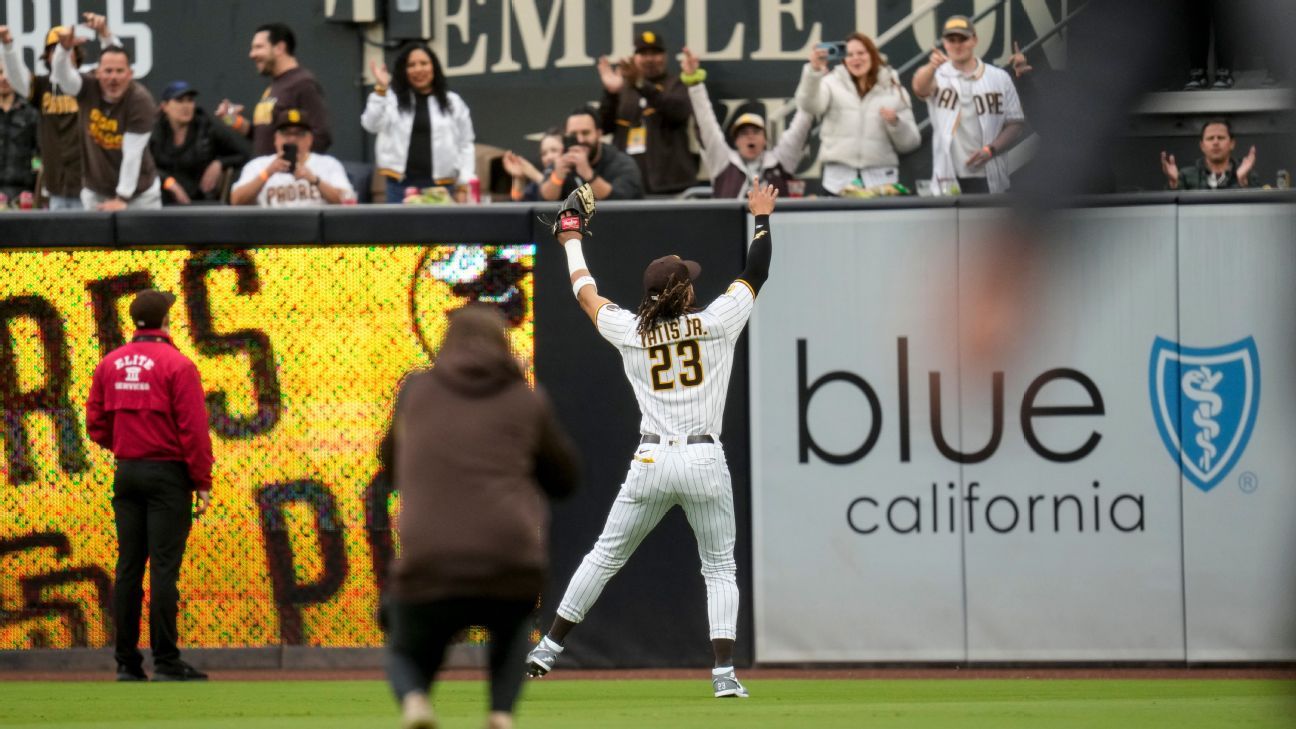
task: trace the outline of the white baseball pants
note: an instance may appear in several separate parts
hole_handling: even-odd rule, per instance
[[[661,444],[640,444],[609,514],[604,530],[573,576],[556,614],[576,624],[582,621],[607,584],[672,507],[681,505],[697,540],[702,574],[706,585],[710,639],[735,639],[739,601],[734,554],[736,532],[731,481],[722,446],[717,442],[686,445],[684,436],[662,436]]]

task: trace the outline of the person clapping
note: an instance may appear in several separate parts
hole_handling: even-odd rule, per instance
[[[1210,190],[1250,187],[1256,158],[1256,146],[1252,146],[1240,162],[1232,158],[1237,143],[1228,120],[1218,119],[1206,122],[1201,129],[1199,147],[1203,156],[1190,166],[1181,168],[1177,166],[1174,155],[1161,151],[1161,163],[1168,190]]]
[[[372,68],[376,83],[360,119],[363,129],[376,135],[375,158],[379,173],[386,178],[386,202],[401,203],[406,187],[442,186],[452,188],[457,202],[467,202],[470,182],[476,175],[473,125],[468,107],[458,95],[448,89],[445,73],[435,53],[426,43],[415,41],[403,46],[392,63],[393,72],[375,62]]]

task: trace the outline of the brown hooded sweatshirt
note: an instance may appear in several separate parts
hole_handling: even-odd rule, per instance
[[[393,418],[392,449],[383,457],[401,499],[398,527],[400,554],[391,567],[391,595],[401,602],[423,602],[455,597],[532,598],[541,592],[546,575],[549,514],[547,498],[563,497],[575,489],[578,473],[575,448],[557,421],[546,396],[528,386],[509,351],[502,318],[494,308],[474,305],[454,313],[435,366],[409,375],[400,388]]]

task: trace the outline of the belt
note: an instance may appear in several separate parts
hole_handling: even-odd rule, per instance
[[[685,440],[686,444],[714,443],[715,439],[709,434],[687,436]],[[655,434],[642,434],[640,444],[660,444],[662,441],[662,436]]]

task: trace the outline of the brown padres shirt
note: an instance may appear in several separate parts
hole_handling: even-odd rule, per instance
[[[81,125],[84,130],[83,143],[83,183],[86,188],[106,197],[115,197],[122,163],[122,146],[125,133],[151,134],[158,109],[149,93],[139,82],[132,82],[117,102],[110,103],[103,99],[99,83],[92,74],[83,74],[83,84],[79,96]],[[156,178],[156,168],[150,151],[145,146],[138,180],[133,197],[151,186]]]
[[[78,197],[82,186],[82,168],[81,127],[79,119],[79,105],[75,96],[64,93],[53,84],[48,76],[33,76],[31,84],[31,101],[41,111],[41,120],[38,129],[38,137],[43,173],[42,183],[52,196]]]
[[[279,111],[294,108],[303,110],[310,122],[313,139],[312,151],[325,152],[331,145],[331,129],[322,88],[313,73],[299,66],[275,77],[254,108],[252,122],[252,139],[255,155],[260,156],[277,153],[274,142],[273,120]]]

